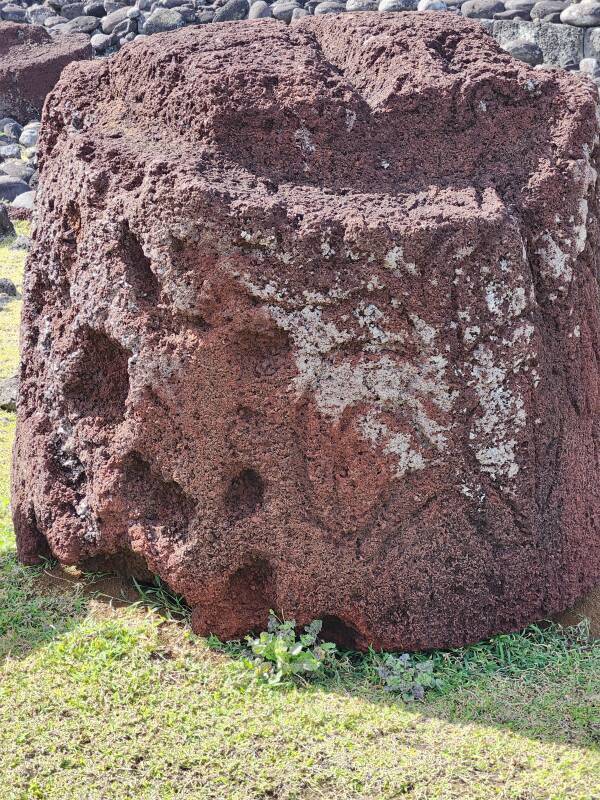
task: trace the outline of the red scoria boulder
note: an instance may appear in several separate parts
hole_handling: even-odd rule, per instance
[[[459,645],[563,610],[600,579],[598,202],[596,192],[598,133],[595,86],[583,78],[533,70],[502,52],[477,23],[445,14],[358,14],[304,20],[290,27],[249,22],[188,29],[127,46],[114,59],[70,66],[46,104],[41,141],[42,172],[33,247],[28,263],[22,336],[23,364],[14,475],[14,513],[20,557],[30,563],[47,550],[64,563],[157,574],[192,605],[194,630],[231,638],[265,625],[270,608],[303,623],[322,617],[326,637],[354,647],[423,648]]]
[[[92,51],[88,36],[82,35],[61,36],[52,38],[46,30],[39,26],[0,21],[0,117],[11,117],[22,123],[40,117],[46,95],[55,85],[64,67],[72,61],[91,58]]]

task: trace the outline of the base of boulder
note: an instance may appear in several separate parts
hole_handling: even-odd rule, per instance
[[[600,585],[585,595],[570,609],[555,617],[555,621],[564,626],[572,626],[580,624],[582,621],[587,620],[589,624],[589,632],[591,637],[595,639],[600,639]]]

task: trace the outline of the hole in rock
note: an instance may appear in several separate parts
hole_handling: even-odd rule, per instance
[[[158,298],[160,288],[158,280],[151,268],[151,262],[145,255],[138,239],[131,230],[128,223],[123,222],[120,241],[121,255],[126,267],[126,278],[133,288],[136,295],[139,299],[155,302]]]
[[[129,549],[123,549],[114,553],[108,554],[100,554],[86,559],[78,565],[83,572],[94,573],[111,573],[128,578],[132,577],[142,584],[152,584],[155,579],[153,573],[149,570],[143,557]]]
[[[264,484],[258,472],[252,469],[245,469],[232,479],[225,497],[225,506],[230,516],[236,520],[252,515],[262,506],[264,495]]]
[[[230,613],[236,620],[234,626],[238,633],[254,629],[263,628],[266,624],[270,609],[274,607],[275,597],[273,571],[270,565],[264,560],[260,559],[238,569],[230,578],[223,607],[223,614],[227,614],[226,607],[230,608]]]
[[[329,641],[333,642],[341,648],[351,650],[356,650],[367,645],[365,638],[360,632],[336,616],[332,615],[322,615],[322,627],[320,637],[323,641]]]
[[[32,505],[24,510],[17,505],[13,514],[15,531],[17,542],[17,551],[20,560],[27,564],[37,564],[43,558],[51,558],[51,552],[47,541],[39,527],[36,515]]]
[[[162,534],[178,540],[185,538],[190,519],[195,511],[195,502],[176,481],[163,479],[139,453],[134,451],[129,454],[123,464],[124,486],[131,518],[162,527]]]
[[[65,394],[73,411],[83,416],[98,416],[109,422],[117,423],[123,419],[125,412],[125,405],[129,390],[128,360],[130,353],[117,342],[101,331],[85,327],[79,333],[80,345],[77,354],[77,358],[65,385]]]

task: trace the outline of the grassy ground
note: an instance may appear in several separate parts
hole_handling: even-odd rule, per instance
[[[167,598],[146,594],[146,599],[162,607],[162,613],[135,599],[131,588],[108,578],[100,580],[51,567],[31,569],[17,565],[7,512],[9,451],[14,427],[12,415],[4,414],[0,422],[0,800],[321,800],[369,799],[466,800],[498,798],[518,800],[600,800],[600,646],[587,640],[582,630],[564,631],[554,626],[503,637],[452,653],[432,655],[444,688],[427,696],[425,702],[406,704],[383,691],[374,669],[375,657],[347,654],[319,680],[273,688],[250,681],[234,647],[217,648],[191,634],[185,614],[177,622],[164,613]],[[0,312],[0,376],[15,369],[17,302]],[[0,275],[18,276],[16,257],[0,246]],[[110,600],[124,593],[126,602]]]

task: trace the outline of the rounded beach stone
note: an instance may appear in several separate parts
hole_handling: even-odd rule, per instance
[[[417,8],[418,11],[446,11],[448,7],[444,0],[419,0]]]
[[[248,16],[249,10],[249,5],[247,0],[229,0],[225,4],[216,10],[213,21],[218,22],[239,20],[243,20]]]
[[[290,22],[295,9],[302,8],[295,0],[280,0],[271,6],[271,11],[274,18],[286,22]],[[319,3],[315,3],[316,6]]]
[[[418,2],[418,0],[380,0],[378,7],[379,12],[398,12],[416,10]]]
[[[562,23],[580,27],[594,27],[600,25],[600,3],[592,2],[594,3],[580,3],[568,6],[560,13],[560,19]]]
[[[113,11],[101,19],[101,29],[104,34],[111,34],[117,25],[127,18],[128,8],[126,5]]]
[[[0,200],[11,202],[22,193],[30,191],[30,188],[27,183],[19,178],[13,177],[8,175],[0,174]]]
[[[100,25],[100,19],[94,16],[79,16],[69,22],[65,27],[65,33],[86,33],[90,34],[96,30]]]
[[[185,21],[180,13],[176,9],[157,8],[146,21],[143,28],[143,34],[150,35],[175,30],[185,26]]]
[[[322,14],[335,14],[344,13],[346,10],[346,6],[344,2],[338,2],[338,0],[324,0],[315,7],[314,14],[318,16]]]
[[[555,23],[560,22],[560,15],[567,6],[567,3],[560,0],[541,0],[535,4],[530,12],[531,19]]]
[[[255,19],[272,18],[272,13],[269,4],[264,1],[266,0],[258,0],[251,5],[249,13],[249,19]]]
[[[351,12],[378,11],[379,0],[347,0],[346,5],[346,11]]]
[[[462,15],[468,18],[481,19],[492,19],[495,14],[505,10],[504,3],[499,0],[466,0],[461,6],[461,11]]]

